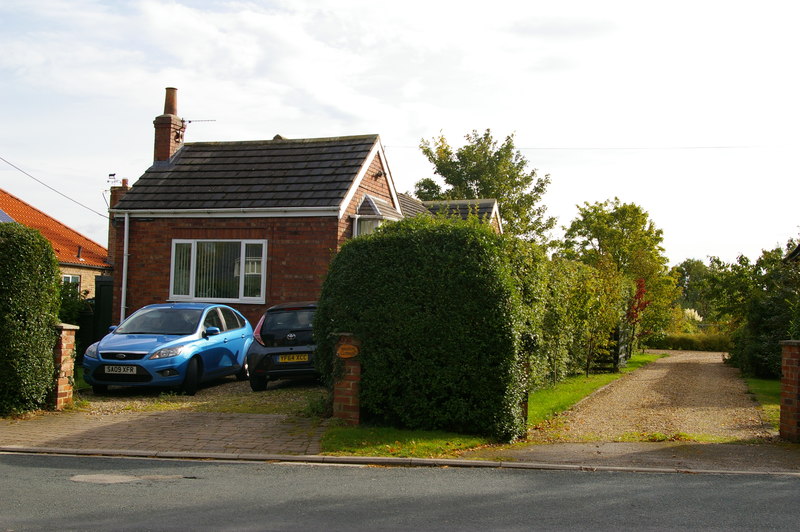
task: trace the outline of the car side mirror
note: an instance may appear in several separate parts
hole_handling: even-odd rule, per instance
[[[218,327],[207,327],[204,333],[205,338],[206,337],[215,336],[215,335],[219,335],[221,331]]]
[[[118,327],[119,326],[110,326],[108,330],[110,332],[108,333],[113,333]]]

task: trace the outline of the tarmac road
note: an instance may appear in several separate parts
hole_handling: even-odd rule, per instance
[[[675,475],[608,472],[538,471],[491,468],[402,468],[159,460],[8,454],[0,454],[0,530],[405,530],[796,530],[800,515],[800,478],[781,476]]]

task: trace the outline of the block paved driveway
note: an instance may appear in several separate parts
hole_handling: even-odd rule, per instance
[[[320,439],[325,427],[317,420],[292,416],[259,414],[203,413],[179,411],[158,412],[126,412],[101,415],[81,412],[45,413],[33,419],[21,420],[0,419],[0,449],[12,450],[17,448],[48,449],[130,451],[147,455],[162,452],[240,455],[255,454],[286,454],[293,455],[316,454],[320,452]]]

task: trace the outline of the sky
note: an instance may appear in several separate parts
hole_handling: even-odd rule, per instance
[[[435,173],[419,149],[420,141],[442,135],[456,148],[470,131],[490,129],[498,141],[510,134],[533,170],[552,179],[542,202],[561,228],[577,217],[579,206],[615,198],[641,206],[664,235],[663,245],[670,264],[716,256],[729,263],[741,254],[754,258],[800,234],[797,204],[800,133],[800,5],[796,1],[678,0],[669,1],[416,1],[393,2],[350,0],[196,1],[1,0],[0,13],[0,187],[105,246],[109,173],[134,183],[153,161],[153,118],[163,112],[164,87],[178,87],[178,114],[189,121],[186,142],[323,137],[379,133],[399,192],[413,192],[414,183]]]

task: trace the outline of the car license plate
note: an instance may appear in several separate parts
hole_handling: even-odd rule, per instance
[[[279,355],[278,359],[280,363],[289,362],[308,362],[309,358],[308,354],[288,354],[284,355]]]
[[[109,365],[105,367],[105,373],[110,374],[137,374],[136,366],[119,366]]]

